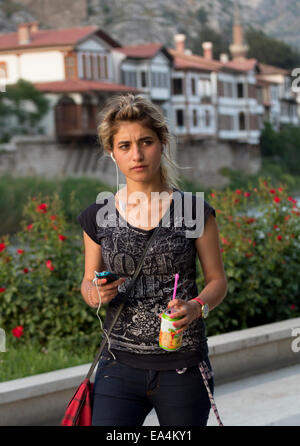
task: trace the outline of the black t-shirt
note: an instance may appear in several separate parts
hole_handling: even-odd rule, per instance
[[[199,295],[196,283],[196,257],[197,251],[195,245],[196,236],[200,236],[210,214],[216,215],[215,210],[203,199],[191,193],[183,192],[173,187],[173,199],[165,215],[169,212],[169,225],[159,223],[160,228],[144,259],[141,271],[126,301],[123,309],[110,335],[111,350],[119,361],[132,366],[145,369],[162,370],[190,367],[204,359],[208,352],[207,339],[205,335],[205,324],[202,318],[194,320],[184,332],[182,345],[179,350],[172,352],[163,350],[159,345],[160,319],[158,315],[166,309],[168,302],[172,299],[175,274],[179,273],[176,297],[187,301]],[[115,206],[115,198],[112,193],[107,200],[97,200],[77,216],[77,221],[93,241],[101,245],[102,259],[106,270],[127,278],[117,289],[124,293],[136,269],[145,247],[154,229],[147,230],[132,226],[119,213]],[[120,303],[116,297],[108,304],[104,325],[107,330]],[[182,217],[178,217],[177,208],[174,216],[174,203],[179,195],[182,199],[180,208]],[[107,344],[103,354],[109,355]]]

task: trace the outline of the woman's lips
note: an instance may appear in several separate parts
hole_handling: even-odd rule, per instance
[[[146,169],[147,166],[138,166],[140,167],[136,167],[132,168],[132,170],[137,171],[141,171],[145,169]]]

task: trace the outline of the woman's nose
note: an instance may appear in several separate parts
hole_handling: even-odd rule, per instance
[[[133,150],[132,154],[133,160],[142,160],[143,158],[143,154],[142,149],[137,145],[139,144],[133,144]]]

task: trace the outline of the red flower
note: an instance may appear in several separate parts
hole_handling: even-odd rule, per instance
[[[282,192],[283,190],[280,186],[278,189],[279,192]]]
[[[27,226],[27,230],[29,231],[33,228],[33,224],[32,223]]]
[[[273,228],[275,229],[279,228],[279,226],[275,224],[274,224]]]
[[[48,260],[45,262],[48,269],[52,271],[54,270],[54,266],[52,264],[51,260]]]
[[[22,336],[23,335],[24,327],[22,326],[19,326],[15,327],[13,330],[12,328],[12,332],[13,336],[18,337]]]
[[[281,241],[282,240],[282,236],[281,235],[277,235],[277,240]]]
[[[280,198],[276,196],[275,198],[274,196],[274,202],[279,203],[280,202]]]
[[[253,189],[256,193],[258,191],[256,187]]]
[[[226,238],[222,237],[221,240],[223,244],[229,245],[230,243]]]
[[[291,304],[290,307],[291,310],[295,310],[296,308],[295,304]]]
[[[37,209],[38,212],[46,213],[47,211],[47,207],[48,207],[46,203],[41,203],[43,204],[38,205],[36,209]]]
[[[58,226],[51,224],[53,225],[51,225],[54,230],[58,230]]]
[[[287,215],[283,218],[287,221],[290,219],[290,215]]]
[[[5,243],[0,243],[0,252],[2,252],[6,247]]]
[[[58,217],[55,215],[51,215],[50,218],[52,220],[54,220]]]
[[[288,199],[290,201],[294,204],[298,203],[296,202],[298,201],[293,198],[293,197],[289,196]]]
[[[253,256],[253,253],[245,253],[245,255],[248,259],[249,258]]]
[[[217,214],[218,213],[222,213],[222,210],[218,209],[216,209]]]
[[[211,193],[211,197],[213,197],[214,199],[215,195],[214,193],[213,193]]]
[[[59,239],[63,241],[66,240],[67,237],[62,235],[58,235]]]
[[[268,182],[267,181],[263,181],[263,183],[266,187],[268,184]]]
[[[245,192],[244,195],[245,197],[249,197],[251,195],[250,192]]]
[[[24,250],[23,249],[19,249],[16,251],[20,254],[23,254],[24,252]]]
[[[29,272],[29,269],[28,268],[24,268],[23,271],[25,274]]]
[[[235,191],[237,194],[241,194],[243,192],[239,189],[238,189]]]
[[[2,288],[4,287],[0,288],[0,293],[5,292],[6,288]]]
[[[234,203],[238,203],[240,200],[241,199],[236,199],[235,198]]]
[[[273,194],[277,193],[276,192],[276,190],[274,189],[270,189],[269,192]]]
[[[256,219],[254,218],[250,218],[245,221],[247,222],[245,223],[250,224],[256,221]]]

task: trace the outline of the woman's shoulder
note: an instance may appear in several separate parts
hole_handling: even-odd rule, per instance
[[[214,215],[216,218],[216,212],[214,208],[206,198],[205,200],[205,196],[204,192],[195,192],[185,191],[177,189],[182,195],[185,205],[185,209],[192,209],[192,218],[195,219],[197,218],[197,214],[204,215],[204,224],[205,224],[210,214]],[[197,208],[198,205],[198,210]]]
[[[105,215],[107,215],[107,208],[108,202],[109,201],[105,200],[100,202],[96,201],[89,205],[77,215],[76,219],[84,231],[97,243],[99,243],[99,238],[102,224],[105,220]]]

